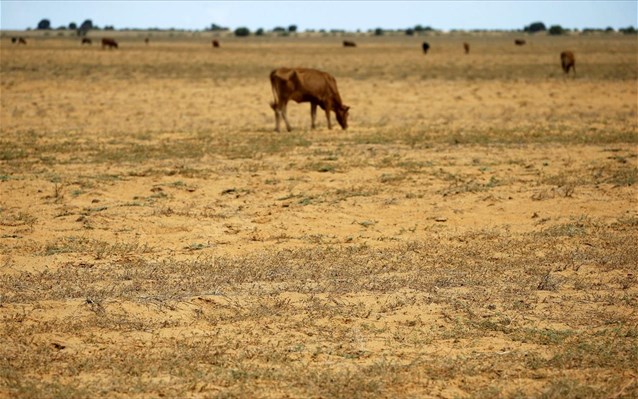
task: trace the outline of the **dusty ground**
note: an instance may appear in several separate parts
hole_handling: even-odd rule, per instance
[[[460,397],[617,398],[638,396],[638,198],[635,185],[638,174],[638,46],[635,36],[528,37],[528,46],[514,47],[513,36],[428,36],[432,49],[426,57],[419,51],[420,37],[354,38],[360,47],[344,50],[339,37],[226,39],[213,51],[206,35],[153,37],[146,47],[138,34],[119,34],[120,50],[110,51],[81,46],[76,38],[36,37],[20,48],[3,36],[0,46],[0,318],[0,397],[40,398],[45,397],[267,397]],[[318,67],[335,74],[344,102],[352,108],[348,131],[309,128],[309,105],[289,105],[294,132],[275,134],[268,72],[281,65]],[[557,56],[565,48],[576,52],[577,76],[564,78]],[[462,41],[472,44],[471,55],[463,55]]]

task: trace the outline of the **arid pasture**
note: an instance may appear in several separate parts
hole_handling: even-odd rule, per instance
[[[221,48],[213,49],[207,34],[152,36],[148,47],[139,33],[115,32],[121,48],[111,51],[68,37],[29,37],[27,46],[13,45],[5,35],[0,42],[0,398],[627,398],[638,397],[638,44],[636,37],[611,34],[561,37],[526,36],[527,46],[513,46],[515,35],[352,37],[358,48],[341,48],[342,37],[221,38]],[[292,133],[275,133],[268,73],[277,66],[308,66],[333,73],[345,103],[351,107],[349,130],[327,129],[323,113],[318,114],[319,129],[310,131],[309,104],[289,104]],[[563,76],[558,55],[568,49],[576,54],[576,76]],[[432,45],[427,56],[419,48],[423,39]],[[463,54],[462,42],[471,44],[471,54]]]

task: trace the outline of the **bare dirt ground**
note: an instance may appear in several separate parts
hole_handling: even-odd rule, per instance
[[[354,37],[358,48],[340,48],[341,37],[223,39],[221,49],[212,49],[206,34],[152,37],[147,47],[138,33],[118,34],[120,49],[108,51],[65,37],[29,37],[27,46],[16,46],[3,36],[0,47],[0,397],[39,398],[115,397],[120,398],[445,397],[638,398],[638,192],[638,44],[634,36],[527,37],[528,45],[515,48],[512,36],[429,36],[430,54],[420,53],[420,37]],[[328,130],[320,114],[320,129],[310,131],[309,104],[288,106],[294,132],[275,134],[268,72],[281,65],[316,67],[335,74],[344,102],[352,107],[349,130]],[[564,77],[559,65],[559,52],[568,49],[575,51],[577,76]],[[462,54],[464,40],[473,46],[470,55]]]

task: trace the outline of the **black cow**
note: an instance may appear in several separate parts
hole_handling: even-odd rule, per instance
[[[425,42],[423,42],[422,45],[422,49],[424,54],[427,54],[430,47],[429,43]]]

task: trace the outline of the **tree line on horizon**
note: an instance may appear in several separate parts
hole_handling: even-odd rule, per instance
[[[517,32],[534,33],[545,32],[551,35],[561,35],[573,32],[581,32],[585,33],[596,32],[617,32],[614,28],[610,27],[604,28],[585,28],[581,30],[575,29],[564,28],[560,25],[553,25],[548,28],[543,22],[534,22],[520,29],[511,30]],[[234,30],[233,34],[238,37],[244,37],[252,35],[257,36],[262,36],[266,34],[282,36],[287,36],[297,33],[298,29],[297,25],[292,24],[287,27],[277,26],[268,31],[263,28],[259,28],[252,32],[248,27],[239,27]],[[403,29],[386,29],[382,28],[370,29],[366,32],[372,33],[376,36],[381,36],[387,33],[403,33],[409,36],[419,35],[429,32],[436,32],[441,31],[428,26],[419,25]],[[54,28],[57,30],[75,30],[78,36],[85,36],[91,30],[116,30],[113,25],[106,25],[101,28],[93,23],[92,19],[87,19],[79,25],[74,22]],[[230,28],[221,26],[213,23],[208,27],[206,27],[202,30],[210,32],[231,32]],[[306,29],[305,32],[310,33],[346,33],[350,31],[340,29],[321,29],[317,30],[313,29]],[[51,23],[49,19],[41,19],[37,25],[37,30],[53,30]],[[177,29],[173,28],[167,29],[154,28],[138,29],[125,28],[120,30],[171,31],[189,31],[186,29]],[[626,34],[637,34],[636,28],[632,26],[624,28],[619,28],[617,31]],[[474,32],[501,31],[508,31],[497,29],[472,29],[467,31]],[[465,30],[452,29],[451,32],[465,31]],[[357,33],[362,32],[358,28]]]

